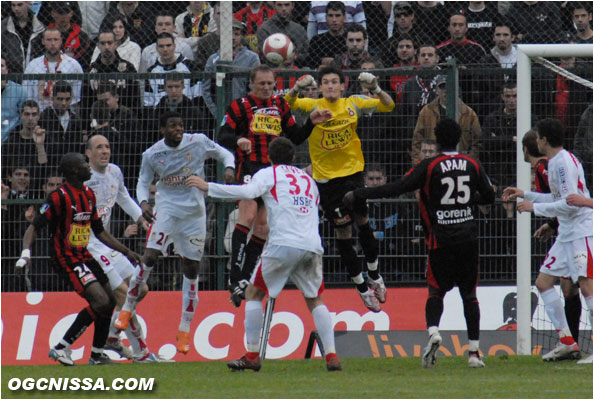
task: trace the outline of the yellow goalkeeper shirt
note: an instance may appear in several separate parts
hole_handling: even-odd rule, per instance
[[[308,139],[310,156],[313,167],[313,176],[316,181],[322,181],[351,175],[364,170],[364,160],[361,148],[361,142],[356,131],[358,119],[363,113],[368,114],[376,111],[383,112],[391,112],[395,106],[393,102],[389,105],[382,104],[380,100],[361,95],[357,95],[346,98],[341,98],[332,104],[325,99],[296,98],[287,93],[285,97],[293,113],[301,119],[306,119],[314,109],[329,109],[332,113],[332,118],[322,124],[317,124]]]

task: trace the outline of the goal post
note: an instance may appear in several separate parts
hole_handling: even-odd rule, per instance
[[[517,161],[517,187],[524,189],[530,189],[530,165],[524,161],[522,143],[523,136],[532,126],[531,110],[532,106],[531,98],[532,92],[531,82],[532,72],[532,59],[536,57],[593,57],[593,46],[589,44],[518,44],[517,63],[517,132],[516,137]],[[516,258],[517,270],[517,345],[516,354],[521,355],[531,355],[531,259],[532,255],[531,240],[531,213],[522,213],[517,216],[517,254]]]

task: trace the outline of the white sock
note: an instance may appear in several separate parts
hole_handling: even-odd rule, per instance
[[[364,279],[363,278],[362,273],[359,273],[359,274],[351,278],[354,283],[358,285],[364,283]]]
[[[312,312],[313,317],[316,328],[321,339],[325,354],[336,353],[335,345],[334,332],[333,328],[332,319],[328,310],[326,306],[322,304],[313,309]]]
[[[435,334],[439,334],[439,331],[437,326],[431,326],[430,328],[429,326],[427,330],[430,337],[434,335]]]
[[[544,303],[546,312],[549,318],[553,324],[556,330],[559,331],[561,337],[566,335],[564,333],[569,331],[567,322],[563,306],[563,303],[559,295],[555,289],[552,288],[547,290],[540,293]]]
[[[264,321],[264,313],[261,301],[250,300],[252,301],[246,301],[245,308],[245,319],[244,323],[246,335],[247,349],[248,352],[259,352],[260,336],[260,332]]]
[[[478,352],[479,350],[479,340],[469,340],[469,351],[472,352]]]
[[[189,332],[190,330],[190,324],[193,318],[198,302],[198,278],[190,279],[184,276],[183,278],[182,289],[183,302],[182,303],[182,313],[179,328],[180,331]]]
[[[138,321],[136,314],[133,314],[125,333],[129,341],[133,351],[133,354],[138,354],[146,347],[146,343],[144,341],[144,336],[141,325]]]
[[[137,303],[140,288],[142,284],[147,282],[153,267],[142,264],[135,272],[135,273],[131,280],[131,283],[128,290],[126,300],[122,308],[123,310],[131,312],[135,310]]]
[[[374,262],[370,263],[368,261],[367,266],[368,270],[374,271],[377,270],[378,266],[378,262],[377,258]]]
[[[109,331],[108,338],[119,339],[119,335],[121,331],[114,326],[114,324],[119,315],[120,310],[115,310],[113,314],[111,319]]]
[[[586,303],[588,309],[590,325],[591,325],[591,329],[594,325],[593,324],[593,297],[585,297]]]

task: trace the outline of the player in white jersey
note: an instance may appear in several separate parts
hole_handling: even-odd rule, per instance
[[[232,183],[234,175],[234,158],[232,153],[209,139],[203,134],[194,134],[184,133],[182,117],[176,112],[165,112],[160,118],[160,130],[164,137],[143,153],[139,180],[137,186],[137,197],[143,212],[143,217],[152,225],[149,230],[143,261],[130,286],[125,303],[115,324],[118,329],[126,329],[130,317],[135,308],[139,294],[139,289],[146,281],[157,260],[159,253],[165,252],[169,244],[173,243],[177,254],[181,256],[183,268],[182,294],[183,298],[181,319],[176,339],[178,351],[186,355],[190,348],[190,326],[198,301],[197,291],[199,263],[203,254],[206,232],[206,211],[203,192],[195,188],[186,185],[186,180],[193,175],[204,176],[204,164],[206,159],[215,158],[225,165],[224,181]],[[150,185],[156,174],[159,177],[155,202],[155,213],[148,202]]]
[[[239,186],[208,183],[199,177],[193,176],[187,179],[187,184],[205,191],[210,197],[241,199],[253,199],[261,197],[267,210],[267,222],[270,228],[267,242],[258,265],[251,276],[250,283],[246,291],[245,322],[247,353],[238,360],[228,363],[229,368],[236,370],[250,369],[257,371],[262,367],[258,352],[260,339],[259,335],[263,322],[262,301],[267,292],[269,297],[274,298],[278,296],[289,278],[303,293],[307,305],[312,314],[326,354],[327,370],[332,371],[341,370],[341,364],[336,354],[332,321],[330,314],[321,297],[323,289],[322,260],[323,250],[319,233],[319,218],[318,214],[319,194],[315,181],[301,169],[290,165],[294,161],[295,147],[290,140],[280,137],[269,143],[269,156],[272,166],[259,170],[248,184]]]
[[[127,337],[132,347],[132,352],[119,341],[120,330],[114,327],[114,323],[125,301],[130,279],[134,273],[134,265],[121,253],[106,247],[92,232],[87,248],[95,260],[100,264],[108,278],[116,300],[116,310],[113,315],[105,348],[113,350],[122,356],[138,362],[154,362],[165,361],[157,355],[150,352],[146,344],[142,329],[135,315],[132,315],[132,322],[125,331]],[[138,204],[130,197],[128,190],[124,184],[123,175],[119,167],[109,162],[111,153],[109,140],[101,135],[94,135],[87,141],[86,152],[91,170],[91,178],[84,183],[94,191],[97,201],[97,210],[106,231],[110,231],[109,227],[113,208],[116,203],[135,221],[142,224],[148,229],[148,224],[142,216],[142,211]],[[148,287],[144,284],[141,290],[141,298],[146,294]]]
[[[580,358],[579,348],[570,333],[561,300],[553,286],[559,277],[567,277],[578,283],[587,305],[590,321],[592,325],[592,280],[593,274],[592,243],[593,215],[591,209],[572,206],[565,201],[568,196],[575,193],[588,198],[590,194],[586,185],[585,175],[582,166],[575,156],[563,148],[564,134],[563,126],[557,119],[543,119],[536,124],[538,150],[548,158],[548,174],[551,193],[541,193],[526,191],[513,187],[505,188],[502,199],[507,202],[521,196],[526,200],[517,204],[518,212],[533,212],[538,216],[555,217],[559,220],[558,236],[543,262],[536,284],[545,305],[545,309],[560,337],[560,343],[551,351],[543,356],[543,361],[552,361],[568,358]],[[592,354],[590,356],[578,363],[592,363]]]

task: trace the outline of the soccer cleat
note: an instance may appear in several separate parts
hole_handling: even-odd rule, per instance
[[[341,363],[339,359],[335,353],[331,353],[326,356],[326,363],[327,371],[331,372],[334,371],[342,371],[342,368]]]
[[[89,359],[89,365],[106,365],[115,364],[115,362],[110,359],[107,355],[102,353],[99,357],[96,358],[92,357]]]
[[[118,316],[118,317],[114,323],[115,328],[116,328],[120,330],[126,330],[132,315],[131,311],[121,310]]]
[[[175,360],[172,360],[166,359],[157,354],[151,352],[147,349],[145,348],[138,356],[134,356],[133,361],[135,363],[168,363],[175,362]]]
[[[114,351],[122,357],[129,359],[133,359],[133,354],[131,349],[128,347],[123,345],[123,343],[118,339],[114,340],[108,339],[105,344],[104,346],[104,350],[110,350]]]
[[[380,312],[381,310],[379,303],[374,291],[370,288],[366,291],[367,292],[362,293],[357,290],[362,299],[364,304],[367,308],[373,312]]]
[[[178,332],[176,336],[176,343],[177,351],[181,353],[186,354],[189,352],[190,348],[190,336],[189,332],[182,331],[178,331]]]
[[[384,283],[383,278],[380,276],[378,280],[374,280],[368,277],[367,285],[373,290],[375,295],[379,302],[380,303],[385,303],[386,301],[386,287]]]
[[[542,356],[542,360],[546,362],[566,360],[568,359],[575,360],[581,358],[580,350],[576,342],[570,345],[566,345],[560,342],[555,348],[546,354]]]
[[[442,339],[439,333],[434,333],[429,339],[429,341],[423,352],[422,363],[423,368],[431,368],[435,366],[436,362],[436,352],[439,348],[442,342]]]
[[[231,292],[230,301],[236,307],[240,307],[242,300],[245,299],[245,291],[249,283],[247,280],[243,279],[235,283],[229,283],[229,291]]]
[[[583,359],[577,361],[577,364],[592,364],[593,362],[593,357],[594,356],[590,355],[589,356]]]
[[[468,364],[470,368],[480,368],[485,367],[484,361],[482,359],[478,351],[476,352],[469,352],[469,355]]]
[[[71,357],[72,350],[68,347],[61,349],[56,349],[55,347],[51,349],[50,348],[49,357],[65,366],[74,366],[75,364]]]
[[[261,362],[259,356],[252,360],[248,359],[246,355],[243,355],[240,359],[233,361],[227,363],[227,365],[233,372],[248,369],[258,372],[261,368]]]

